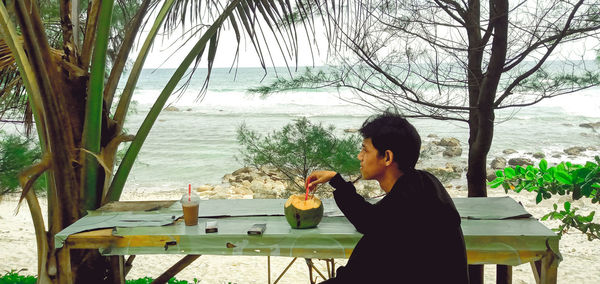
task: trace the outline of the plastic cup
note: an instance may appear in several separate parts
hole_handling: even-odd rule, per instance
[[[184,220],[186,226],[193,226],[198,225],[199,209],[199,203],[200,199],[198,196],[185,194],[180,201],[182,205]]]

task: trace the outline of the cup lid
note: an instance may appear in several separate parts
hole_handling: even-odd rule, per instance
[[[193,193],[190,195],[188,195],[187,193],[183,195],[182,196],[180,200],[181,203],[197,203],[200,201],[200,197],[197,195]]]

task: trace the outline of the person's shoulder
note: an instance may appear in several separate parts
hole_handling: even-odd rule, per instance
[[[434,180],[438,180],[438,178],[430,172],[425,170],[415,169],[414,172],[417,175],[421,176],[425,176]]]
[[[443,186],[440,180],[433,174],[425,170],[414,170],[414,174],[419,177],[417,178],[420,180],[424,183],[429,183],[433,184],[437,187],[443,187]]]

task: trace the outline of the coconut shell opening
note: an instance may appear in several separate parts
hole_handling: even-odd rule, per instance
[[[296,208],[302,210],[307,210],[317,208],[321,206],[322,204],[320,199],[316,197],[309,197],[306,201],[305,199],[305,195],[292,195],[287,201],[285,204],[285,207],[289,207],[291,205]]]

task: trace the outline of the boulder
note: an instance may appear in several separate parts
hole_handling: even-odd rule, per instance
[[[250,167],[245,167],[241,168],[231,173],[231,174],[235,176],[235,175],[239,175],[245,173],[249,173],[253,171],[254,169]]]
[[[517,153],[517,151],[513,149],[505,149],[504,151],[503,149],[503,154],[507,154],[507,155],[515,153]]]
[[[530,159],[526,158],[510,158],[508,162],[509,165],[514,166],[518,165],[521,166],[533,165],[533,163]]]
[[[446,157],[456,157],[461,155],[462,153],[462,148],[459,146],[449,146],[443,152],[443,156]]]
[[[216,194],[211,195],[210,198],[211,199],[229,199],[231,196],[232,195],[228,193],[223,191],[218,191],[214,193]]]
[[[501,157],[497,157],[493,159],[490,165],[492,169],[503,169],[506,167],[506,163],[507,163],[506,159]]]
[[[463,168],[462,168],[459,166],[452,163],[446,163],[446,169],[450,169],[455,173],[459,173],[459,174],[463,172]]]
[[[453,179],[459,178],[461,174],[454,172],[454,169],[448,167],[444,168],[438,167],[431,167],[429,168],[424,169],[429,172],[435,176],[443,182]]]
[[[218,192],[229,194],[232,193],[231,188],[229,186],[217,185],[213,188],[213,191]]]
[[[564,148],[564,152],[569,155],[577,156],[578,155],[582,152],[586,151],[586,149],[585,147],[575,146],[576,147],[572,147],[565,149]]]
[[[232,183],[236,181],[236,177],[231,174],[227,174],[223,176],[222,181],[226,182],[227,183]]]
[[[232,187],[232,190],[234,194],[243,195],[253,195],[253,193],[250,189],[243,187]]]
[[[255,179],[257,179],[257,175],[252,173],[243,173],[235,176],[235,181],[239,183],[243,182],[244,181],[250,181],[250,182]]]
[[[547,156],[543,153],[541,152],[537,152],[533,154],[533,157],[537,159],[543,159]]]
[[[583,123],[578,125],[581,127],[586,128],[590,128],[594,130],[597,128],[600,128],[600,122],[597,122],[593,123]]]
[[[221,185],[218,185],[213,188],[213,190],[206,192],[206,193],[212,193],[207,197],[210,199],[228,199],[232,196],[233,192],[230,187],[226,187]],[[205,193],[205,192],[203,192],[199,194]]]
[[[440,146],[437,145],[436,142],[432,142],[422,145],[421,150],[421,155],[423,158],[427,158],[433,156],[434,156],[444,151],[444,148]]]
[[[438,142],[433,142],[439,146],[450,147],[458,147],[460,146],[460,142],[458,139],[454,138],[450,137],[452,138],[443,138]]]
[[[173,106],[169,106],[165,108],[164,111],[173,111],[177,112],[180,111],[177,107]]]
[[[428,134],[427,137],[430,138],[438,138],[438,135],[434,134]]]
[[[254,194],[254,198],[257,199],[266,199],[277,198],[277,194],[271,189],[273,188],[267,188],[266,184],[264,182],[256,180],[253,180],[250,185],[250,189]]]
[[[497,177],[495,171],[491,169],[487,169],[486,175],[486,179],[489,183],[490,182],[496,179]]]
[[[200,186],[199,186],[195,188],[197,192],[201,192],[210,191],[214,189],[215,188],[211,185],[202,185]]]
[[[200,198],[204,200],[207,199],[211,199],[211,197],[217,192],[210,190],[212,191],[208,191],[200,192],[199,193]]]
[[[281,198],[286,195],[286,186],[282,182],[278,181],[263,180],[261,181],[257,180],[253,180],[250,185],[249,189],[254,193],[254,199],[262,199]]]
[[[272,180],[282,180],[286,179],[286,176],[276,168],[275,167],[267,166],[262,166],[258,172],[259,173],[265,177]]]

